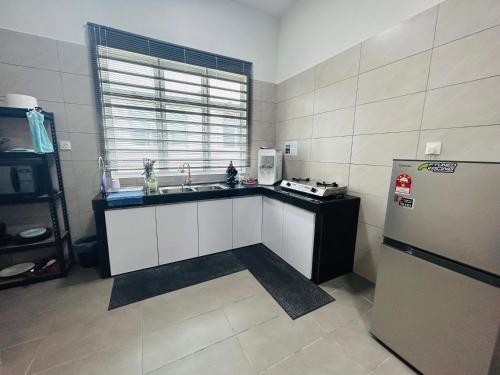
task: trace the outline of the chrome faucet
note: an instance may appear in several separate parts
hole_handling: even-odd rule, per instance
[[[186,173],[185,172],[186,165],[188,170],[188,175],[184,182],[185,185],[190,185],[192,181],[191,174],[191,168],[189,163],[185,162],[184,163],[180,165],[178,170],[182,173]]]

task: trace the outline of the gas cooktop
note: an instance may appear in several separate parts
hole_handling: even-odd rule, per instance
[[[316,181],[311,180],[308,178],[293,178],[290,180],[283,180],[281,183],[281,187],[290,190],[319,197],[323,197],[336,198],[343,197],[347,190],[347,186],[339,186],[336,182]]]

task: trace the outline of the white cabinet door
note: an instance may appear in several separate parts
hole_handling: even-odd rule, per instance
[[[199,243],[199,254],[200,256],[232,249],[232,199],[221,199],[219,200],[210,200],[198,202],[198,221]]]
[[[284,208],[283,244],[283,259],[309,279],[311,279],[315,222],[315,214],[285,203]]]
[[[151,267],[158,265],[158,255],[156,230],[155,207],[145,207],[139,208],[115,209],[106,211],[105,215],[111,275],[115,275],[128,272]]]
[[[261,243],[262,239],[262,196],[249,196],[251,197],[233,198],[233,248],[237,248],[251,245]]]
[[[279,256],[282,257],[283,219],[284,204],[280,201],[272,199],[263,196],[263,202],[262,237],[262,243]]]
[[[159,265],[196,257],[198,256],[198,235],[197,212],[197,202],[191,202],[189,203],[169,204],[156,207],[156,219],[158,243],[158,249]]]

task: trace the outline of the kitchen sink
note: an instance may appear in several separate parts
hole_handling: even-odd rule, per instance
[[[209,184],[205,185],[195,185],[189,186],[199,192],[214,191],[227,189],[229,187],[219,184]]]
[[[208,184],[192,185],[170,186],[158,188],[161,194],[169,194],[189,192],[200,192],[215,191],[227,189],[228,187],[218,183],[216,184]]]
[[[163,194],[183,193],[184,192],[191,192],[196,191],[190,186],[166,186],[168,187],[163,187],[159,188],[160,193]]]

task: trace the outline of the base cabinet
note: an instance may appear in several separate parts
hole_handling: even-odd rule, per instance
[[[220,199],[216,200],[198,201],[198,222],[199,244],[199,255],[201,256],[228,250],[232,249],[232,227],[233,223],[232,206],[232,199]]]
[[[283,228],[284,208],[284,204],[280,201],[266,197],[263,197],[262,218],[262,243],[270,249],[277,255],[281,257],[283,256],[282,250],[283,244]]]
[[[115,275],[219,252],[260,243],[265,245],[310,280],[312,276],[313,250],[315,231],[315,214],[311,212],[277,200],[258,195],[245,197],[170,204],[146,207],[105,210],[105,217],[111,275]]]
[[[249,197],[237,198],[233,199],[233,248],[237,248],[257,244],[262,242],[262,196],[253,196]]]
[[[109,210],[105,212],[105,219],[106,223],[111,276],[132,271],[153,267],[158,265],[158,258],[155,213],[155,207],[146,207],[142,208],[133,208]]]
[[[170,204],[156,207],[156,223],[158,243],[158,257],[160,265],[179,261],[196,257],[198,256],[198,226],[197,222],[198,202]]]
[[[315,214],[288,204],[284,205],[283,235],[282,258],[293,267],[300,272],[310,280],[312,273],[312,268],[314,237],[315,227]]]

